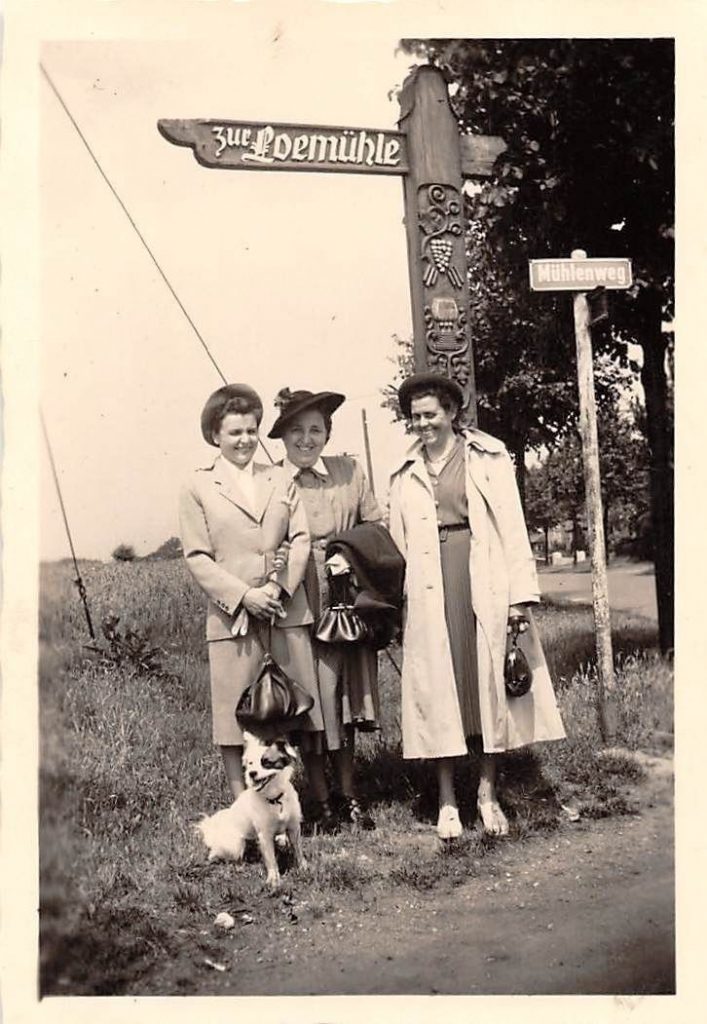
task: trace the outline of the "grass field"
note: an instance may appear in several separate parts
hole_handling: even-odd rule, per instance
[[[108,565],[87,563],[82,567],[96,626],[117,615],[119,636],[135,630],[134,653],[119,662],[86,649],[86,626],[68,564],[43,567],[40,618],[41,800],[41,989],[44,994],[149,994],[154,965],[189,944],[200,957],[219,956],[219,938],[208,930],[216,913],[256,914],[273,929],[283,929],[295,914],[293,875],[285,875],[283,894],[275,900],[264,892],[262,866],[256,857],[240,869],[224,864],[208,865],[190,826],[196,819],[228,802],[220,761],[211,743],[203,600],[181,562],[139,562]],[[386,656],[381,656],[382,731],[361,739],[358,758],[359,788],[379,823],[376,832],[306,839],[309,872],[296,880],[297,899],[311,917],[335,914],[347,901],[370,900],[394,887],[423,890],[452,886],[484,870],[496,844],[473,828],[474,767],[459,765],[465,835],[447,850],[434,838],[435,796],[431,766],[400,760],[399,681]],[[536,614],[570,739],[502,758],[503,793],[511,824],[510,843],[556,827],[570,799],[586,819],[631,811],[624,787],[641,771],[628,756],[599,757],[591,614],[589,609],[543,605]],[[618,680],[619,741],[623,747],[650,749],[657,734],[672,733],[672,667],[657,656],[655,629],[648,621],[620,614],[614,617]],[[199,990],[188,971],[175,981],[175,994]],[[136,668],[140,659],[155,672]]]

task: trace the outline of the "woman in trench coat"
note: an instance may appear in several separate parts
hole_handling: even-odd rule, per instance
[[[501,441],[476,429],[458,430],[456,424],[464,395],[454,381],[440,375],[425,373],[408,378],[399,389],[400,408],[419,437],[391,475],[390,532],[406,559],[406,609],[403,639],[402,699],[403,757],[435,759],[439,786],[438,834],[445,839],[461,834],[453,777],[453,759],[466,754],[473,736],[482,749],[477,806],[485,831],[505,835],[509,827],[496,795],[496,754],[539,741],[559,739],[565,735],[542,650],[528,606],[539,601],[538,582],[510,457]],[[515,618],[524,632],[522,645],[533,674],[531,690],[523,697],[507,698],[504,683],[504,665],[510,619]]]
[[[244,787],[242,768],[243,734],[234,714],[243,690],[256,678],[266,648],[285,672],[314,694],[316,682],[309,632],[312,616],[302,584],[311,549],[305,510],[289,474],[281,467],[253,463],[263,409],[259,395],[245,384],[229,384],[210,395],[202,413],[201,428],[205,441],[221,451],[193,473],[180,496],[180,530],[186,564],[208,599],[206,637],[209,653],[213,740],[220,748],[229,786],[235,798]],[[303,728],[322,729],[321,713],[314,709]],[[278,560],[277,553],[287,548],[287,556]]]

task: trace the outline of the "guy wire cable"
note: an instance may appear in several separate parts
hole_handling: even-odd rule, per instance
[[[389,660],[393,666],[398,675],[401,676],[401,670],[390,652],[390,650],[386,647],[384,650]]]
[[[228,382],[211,352],[207,344],[166,275],[130,213],[114,187],[93,151],[89,143],[52,80],[43,64],[40,61],[40,69],[51,89],[76,131],[100,174],[123,211],[163,280],[197,337],[224,384]],[[260,437],[258,441],[272,465],[274,460]]]
[[[51,89],[77,133],[97,169],[126,216],[161,277],[190,325],[224,384],[228,383],[207,344],[176,292],[157,259],[94,153],[89,143],[42,63],[40,69]],[[86,590],[80,575],[50,445],[43,417],[40,411],[40,416],[55,483],[77,576],[76,583],[83,603],[91,639],[95,639],[87,598]],[[259,443],[272,465],[274,460],[260,436]],[[401,674],[399,667],[388,650],[386,649],[387,656],[397,673]]]
[[[204,339],[180,299],[121,198],[105,172],[44,66],[40,62],[40,69],[46,80],[84,145],[97,169],[120,206],[166,285],[200,342],[224,384],[228,383]],[[76,583],[83,603],[91,639],[95,639],[85,588],[79,572],[68,523],[44,420],[40,411],[40,416],[67,534],[77,575]],[[272,465],[274,460],[260,436],[259,443]],[[400,669],[387,648],[385,652],[399,676]]]
[[[143,236],[105,171],[101,167],[88,142],[63,98],[49,76],[45,67],[40,63],[40,70],[87,150],[100,175],[109,187],[144,248],[157,268],[160,275],[206,352],[223,384],[227,382],[209,348],[196,325],[169,281],[157,258]],[[44,417],[40,414],[46,444],[59,502],[64,519],[77,577],[76,582],[83,604],[91,640],[95,640],[86,591],[77,562],[66,512],[60,490],[45,424]],[[273,456],[268,452],[261,437],[257,437],[260,447],[271,463],[275,463]],[[400,677],[401,671],[387,648],[385,652],[390,663]]]
[[[53,477],[67,536],[76,575],[74,582],[77,587],[84,609],[87,624],[91,640],[96,639],[89,608],[87,593],[78,565],[67,515],[62,495],[55,463],[43,414],[40,408],[40,420]]]

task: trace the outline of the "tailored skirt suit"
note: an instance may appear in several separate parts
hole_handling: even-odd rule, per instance
[[[305,511],[290,476],[281,467],[253,465],[254,500],[242,493],[220,454],[210,465],[196,471],[180,494],[180,529],[184,555],[191,573],[208,598],[206,636],[209,653],[212,707],[213,741],[219,745],[243,745],[243,733],[235,717],[236,705],[246,687],[256,678],[266,647],[284,670],[312,694],[316,694],[316,677],[310,641],[310,626],[313,620],[302,584],[311,551]],[[281,586],[286,618],[276,620],[272,628],[250,616],[246,636],[232,636],[234,620],[247,589],[264,583],[272,567],[272,555],[285,540],[290,544],[287,564],[273,577]],[[323,729],[319,708],[315,706],[303,728]]]
[[[469,736],[481,735],[485,753],[501,752],[543,740],[562,739],[565,734],[537,631],[530,614],[529,628],[520,641],[533,673],[533,685],[526,696],[507,699],[503,678],[509,605],[539,602],[537,577],[511,460],[502,442],[474,428],[462,433],[449,463],[435,481],[428,469],[418,440],[391,474],[390,532],[406,559],[405,620],[403,635],[402,702],[403,757],[408,758],[438,758],[467,754]]]
[[[378,522],[382,515],[361,467],[354,459],[346,456],[325,456],[322,460],[326,473],[315,469],[299,469],[286,462],[305,509],[311,541],[311,549],[304,583],[307,599],[316,623],[323,606],[327,604],[328,588],[325,575],[325,549],[329,538],[362,522]],[[378,728],[379,708],[376,652],[363,644],[323,644],[313,636],[312,642],[317,678],[317,700],[323,723],[320,732],[301,735],[302,747],[315,753],[340,749],[345,743],[344,726],[352,725],[369,730]]]

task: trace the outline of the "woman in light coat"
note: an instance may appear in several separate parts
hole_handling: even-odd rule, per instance
[[[510,457],[501,441],[475,429],[455,430],[463,396],[455,382],[438,374],[422,373],[406,379],[399,390],[399,406],[419,438],[392,473],[390,499],[390,532],[406,559],[406,610],[403,640],[402,700],[403,757],[435,759],[439,786],[438,834],[444,839],[460,835],[461,828],[453,782],[453,759],[466,754],[471,737],[479,737],[482,751],[477,805],[484,829],[491,834],[505,834],[509,827],[496,793],[496,754],[538,741],[565,737],[547,668],[529,607],[539,600],[538,582]],[[504,683],[504,663],[511,619],[524,631],[522,646],[533,673],[532,689],[523,697],[507,698]]]
[[[236,705],[247,686],[255,680],[266,648],[284,671],[312,693],[317,684],[308,630],[313,619],[302,585],[311,549],[306,514],[290,476],[283,468],[253,463],[263,409],[259,395],[245,384],[230,384],[212,393],[202,412],[201,429],[206,442],[220,449],[220,454],[194,473],[180,495],[180,530],[186,564],[208,598],[206,630],[210,667],[213,739],[220,748],[231,793],[237,798],[244,785],[242,770],[243,733],[235,717]],[[322,729],[321,713],[315,708],[304,728]],[[275,555],[284,545],[288,557],[278,560]]]

